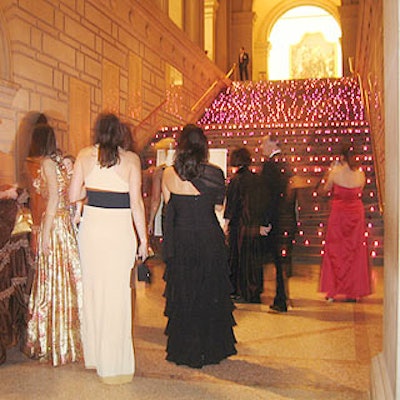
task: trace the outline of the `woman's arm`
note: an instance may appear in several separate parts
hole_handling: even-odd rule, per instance
[[[48,192],[48,200],[47,205],[43,219],[42,229],[41,233],[42,241],[42,247],[44,254],[48,255],[50,251],[50,238],[51,230],[55,216],[58,207],[59,199],[56,170],[56,163],[52,160],[48,158],[43,160],[42,166],[42,170],[45,180],[47,184]]]
[[[164,201],[166,204],[168,203],[171,195],[171,193],[168,187],[168,181],[170,178],[172,170],[173,171],[172,167],[169,167],[165,169],[163,174],[162,177],[162,182],[161,186],[163,195]]]
[[[360,179],[361,183],[361,188],[363,189],[365,187],[366,181],[366,177],[364,171],[361,169],[359,170],[361,175]]]
[[[325,194],[330,191],[333,185],[333,171],[330,171],[330,172],[327,177],[325,183],[323,187],[323,191]]]
[[[131,168],[130,166],[129,186],[130,202],[132,215],[136,229],[139,238],[138,257],[144,260],[148,257],[148,244],[145,215],[145,211],[141,188],[142,188],[142,183],[141,166],[139,158],[135,153],[126,154],[130,159]]]
[[[148,234],[151,235],[154,233],[154,221],[158,210],[161,203],[161,183],[163,170],[161,167],[157,167],[154,171],[152,179],[152,189],[151,196],[150,209],[148,225]]]
[[[75,211],[73,217],[73,223],[76,225],[78,225],[81,221],[83,206],[83,202],[82,200],[75,202]]]
[[[71,181],[69,189],[69,198],[71,203],[75,203],[82,200],[86,197],[86,190],[84,186],[83,155],[81,151],[78,156],[74,165],[74,170]]]

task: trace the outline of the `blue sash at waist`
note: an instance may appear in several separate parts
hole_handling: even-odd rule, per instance
[[[87,194],[88,200],[87,204],[90,206],[105,208],[130,208],[130,197],[128,192],[117,192],[99,191],[87,190]]]

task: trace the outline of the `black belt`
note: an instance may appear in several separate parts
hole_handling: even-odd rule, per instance
[[[87,190],[88,202],[86,203],[90,206],[105,208],[130,208],[130,197],[128,192],[117,192],[99,191]]]

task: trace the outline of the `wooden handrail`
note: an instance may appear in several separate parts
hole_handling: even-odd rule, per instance
[[[231,78],[230,77],[233,73],[235,70],[237,66],[237,65],[238,64],[234,63],[231,68],[226,75],[227,78]]]
[[[206,91],[197,101],[191,108],[191,110],[192,112],[196,110],[197,108],[203,101],[207,96],[216,86],[218,84],[219,80],[217,80],[213,82],[213,83]]]
[[[360,88],[361,98],[362,105],[364,106],[365,109],[365,101],[364,94],[363,85],[361,77],[359,73],[354,74],[356,75]]]
[[[383,214],[383,200],[384,196],[382,192],[382,186],[381,181],[382,179],[380,171],[380,166],[378,162],[378,152],[376,146],[376,142],[374,138],[374,132],[375,124],[373,124],[371,120],[370,101],[370,97],[366,89],[363,89],[363,84],[360,73],[355,73],[359,83],[361,95],[361,101],[366,111],[367,121],[368,119],[370,129],[371,143],[372,147],[374,170],[375,170],[377,191],[378,197],[378,203],[379,209],[381,214]],[[372,86],[370,81],[368,77],[369,88],[371,93]]]
[[[192,113],[197,110],[197,109],[221,81],[226,86],[230,85],[229,79],[230,81],[230,77],[233,73],[236,67],[236,63],[234,63],[231,68],[225,75],[223,78],[220,78],[214,81],[210,86],[196,102],[191,108]]]
[[[203,107],[202,103],[203,103],[216,87],[219,85],[229,86],[231,83],[230,77],[236,68],[236,64],[233,64],[232,68],[221,78],[215,80],[195,104],[191,107],[190,114],[184,119],[187,123],[191,122],[195,123],[196,111],[199,107]],[[146,127],[150,130],[157,129],[155,123],[149,122],[150,119],[159,112],[162,107],[166,104],[168,100],[164,99],[161,103],[150,112],[134,129],[136,136],[136,141],[139,151],[145,146],[149,138],[149,132],[148,132],[141,136],[139,134],[139,130],[143,129],[143,127],[146,123],[150,123],[151,127]]]
[[[191,108],[192,113],[194,111],[195,111],[199,104],[203,103],[202,102],[215,87],[219,82],[224,81],[221,79],[217,79],[217,80],[212,83],[212,84],[206,91],[197,101]],[[236,67],[236,63],[234,63],[230,70],[225,74],[224,79],[229,79]]]

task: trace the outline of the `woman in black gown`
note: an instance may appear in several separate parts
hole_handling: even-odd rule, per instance
[[[230,254],[229,259],[233,289],[232,297],[238,302],[261,303],[260,295],[263,291],[263,272],[261,254],[259,228],[264,198],[261,190],[262,186],[259,176],[249,170],[251,162],[251,154],[246,148],[242,147],[233,150],[230,157],[230,165],[238,168],[228,185],[226,204],[224,215],[225,221],[225,231],[228,235]]]
[[[173,166],[166,168],[163,174],[162,185],[163,196],[167,205],[164,238],[164,255],[166,263],[165,279],[166,286],[164,295],[166,299],[165,315],[169,318],[165,333],[168,337],[166,360],[196,368],[209,364],[215,364],[236,353],[233,329],[235,322],[232,314],[234,306],[230,298],[231,287],[229,279],[229,269],[224,235],[215,213],[215,206],[223,207],[225,188],[223,172],[220,168],[207,163],[208,155],[207,139],[201,128],[194,125],[186,125],[183,130],[179,139]]]

